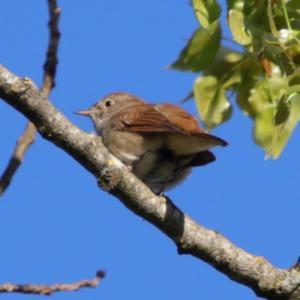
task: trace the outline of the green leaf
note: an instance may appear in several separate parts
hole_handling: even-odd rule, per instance
[[[293,85],[288,87],[288,94],[300,93],[300,84],[296,84],[298,85]]]
[[[179,58],[169,67],[171,68],[186,71],[192,71],[196,72],[204,70],[211,64],[215,57],[218,51],[220,44],[221,32],[219,22],[215,21],[212,25],[206,28],[201,28],[197,29],[188,43],[188,44],[181,52]]]
[[[236,97],[237,103],[243,112],[247,115],[251,116],[251,117],[255,116],[255,112],[249,102],[249,100],[252,91],[258,79],[258,77],[261,71],[261,67],[258,61],[259,60],[255,60],[251,57],[245,57],[239,68],[241,76],[241,80],[240,84],[236,88]]]
[[[248,114],[255,118],[259,113],[263,111],[267,108],[271,106],[277,106],[280,99],[286,96],[289,88],[288,86],[288,82],[286,77],[281,77],[279,73],[279,75],[268,78],[258,78],[254,79],[253,85],[250,90],[248,95],[248,99],[244,99],[247,103]]]
[[[279,103],[277,107],[277,109],[274,120],[274,125],[276,126],[280,126],[280,125],[285,123],[288,119],[290,114],[290,106],[288,102],[283,98],[282,98]]]
[[[288,99],[282,98],[276,107],[270,107],[258,114],[255,120],[254,135],[255,141],[260,145],[266,150],[267,156],[271,156],[275,159],[278,158],[285,146],[292,133],[300,119],[300,94],[295,94]]]
[[[250,94],[248,100],[248,104],[251,109],[252,114],[254,117],[262,111],[263,111],[268,107],[270,106],[272,102],[270,97],[269,90],[269,86],[267,80],[265,79],[260,80],[258,79],[255,84],[253,88],[251,89]]]
[[[196,100],[196,104],[201,117],[204,121],[205,125],[209,130],[216,126],[219,125],[229,119],[232,113],[232,108],[226,97],[225,89],[219,82],[217,78],[212,76],[202,76],[195,80],[194,87],[194,95]]]
[[[228,16],[228,20],[229,26],[235,41],[240,44],[243,45],[248,45],[251,43],[252,39],[250,34],[246,29],[245,22],[245,18],[244,13],[235,9],[231,9],[229,12]]]
[[[232,72],[228,72],[227,76],[224,78],[222,78],[223,87],[227,90],[233,87],[241,82],[241,75],[239,71],[240,70],[236,70]]]
[[[260,112],[255,119],[254,128],[254,136],[255,142],[265,149],[268,154],[273,144],[273,135],[274,129],[273,122],[275,114],[275,107],[270,107]]]
[[[244,57],[243,54],[231,49],[227,47],[220,47],[220,48],[214,60],[205,72],[206,74],[204,75],[213,75],[219,78],[224,77],[229,77],[233,72],[238,71],[237,65],[241,62]]]
[[[288,8],[293,8],[297,10],[300,10],[300,4],[299,0],[289,0],[286,4]]]
[[[289,86],[287,77],[281,76],[281,74],[278,74],[266,79],[267,81],[269,91],[273,102],[278,102],[278,99],[280,99],[286,95],[289,89]]]
[[[221,10],[216,0],[193,0],[192,3],[196,16],[200,24],[205,28],[209,27],[210,25],[220,17]]]
[[[234,8],[238,10],[242,11],[244,6],[244,0],[227,0],[227,7],[228,11]]]

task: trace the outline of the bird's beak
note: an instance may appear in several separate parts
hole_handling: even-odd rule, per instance
[[[74,112],[75,114],[83,116],[90,116],[92,115],[94,111],[91,109],[87,109],[89,110],[85,110]]]

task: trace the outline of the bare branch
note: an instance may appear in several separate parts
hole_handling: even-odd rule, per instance
[[[22,161],[26,151],[30,145],[31,144],[32,144],[35,138],[36,130],[35,126],[30,122],[28,122],[25,130],[21,137],[19,139],[17,143],[14,151],[11,158],[10,158],[9,162],[0,179],[0,196],[4,193],[6,189],[9,185],[15,173],[19,167]]]
[[[177,246],[179,253],[192,255],[208,263],[225,274],[232,279],[249,287],[259,296],[269,299],[299,299],[300,287],[300,273],[297,268],[281,269],[275,267],[262,257],[250,254],[236,246],[220,234],[212,230],[206,229],[181,211],[168,199],[155,195],[125,167],[107,151],[101,142],[101,138],[94,135],[85,133],[75,126],[47,100],[45,96],[37,90],[32,81],[26,78],[22,79],[11,73],[5,68],[0,66],[0,97],[10,105],[14,107],[34,123],[38,130],[44,138],[55,144],[69,154],[97,178],[99,185],[120,199],[122,203],[136,214],[150,222],[172,239]]]
[[[43,87],[42,85],[41,91],[48,97],[51,91],[51,89],[55,87],[55,78],[58,61],[57,56],[59,42],[60,38],[60,34],[58,26],[59,23],[60,9],[57,5],[57,0],[48,0],[48,6],[49,14],[50,18],[48,23],[49,31],[49,41],[48,48],[46,56],[46,60],[44,66]]]
[[[95,278],[91,279],[82,280],[77,282],[66,284],[43,285],[27,284],[13,284],[9,283],[0,285],[0,293],[6,293],[11,292],[27,294],[50,295],[56,292],[67,291],[77,291],[82,288],[88,288],[86,287],[92,288],[97,287],[100,282],[105,276],[105,272],[101,271],[98,271]]]
[[[57,59],[57,52],[59,43],[60,33],[58,29],[58,25],[60,13],[60,9],[58,8],[56,0],[48,0],[49,20],[48,26],[49,28],[49,41],[44,68],[43,84],[41,88],[41,92],[42,92],[48,97],[52,89],[55,85],[55,77],[58,60]],[[0,179],[0,196],[2,195],[10,184],[11,180],[21,164],[28,149],[31,144],[34,143],[36,133],[36,129],[34,125],[29,121],[24,132],[19,139],[16,145],[13,153],[9,161],[7,166],[2,175]]]

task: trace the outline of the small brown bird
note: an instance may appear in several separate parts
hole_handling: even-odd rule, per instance
[[[148,104],[136,96],[123,92],[109,94],[87,110],[77,112],[77,114],[91,117],[95,128],[98,134],[102,136],[103,142],[110,152],[130,168],[135,175],[148,185],[151,190],[156,193],[162,193],[164,190],[169,189],[184,180],[190,172],[192,167],[204,165],[215,160],[214,154],[207,149],[217,146],[226,146],[227,142],[222,139],[207,133],[199,126],[195,118],[187,112],[179,107],[168,103],[160,104]]]

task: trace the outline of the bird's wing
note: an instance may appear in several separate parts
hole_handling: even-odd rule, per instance
[[[190,114],[181,108],[175,105],[167,103],[163,103],[165,104],[158,104],[154,105],[155,110],[160,112],[162,114],[173,124],[175,124],[183,130],[191,133],[195,132],[200,133],[206,133],[203,129],[199,127],[197,120]]]
[[[225,147],[228,143],[222,139],[215,136],[207,133],[205,130],[200,127],[196,118],[178,106],[167,103],[162,104],[158,104],[154,105],[155,109],[161,113],[167,118],[169,122],[175,125],[188,134],[188,135],[197,136],[204,138],[208,138],[214,140],[218,144]]]
[[[196,167],[205,165],[215,161],[216,159],[215,155],[211,152],[211,151],[207,150],[206,151],[202,151],[191,155],[184,155],[178,156],[176,166],[176,170],[180,170],[180,169]]]
[[[199,152],[195,154],[193,158],[190,162],[190,166],[193,167],[205,165],[212,162],[216,160],[215,156],[211,151],[207,150],[205,151]]]
[[[157,132],[172,133],[170,132],[186,134],[185,131],[175,124],[172,124],[163,114],[156,110],[155,110],[153,105],[147,104],[142,104],[140,105],[136,105],[128,108],[115,115],[112,124],[114,124],[114,129],[132,132],[145,133],[159,133]]]
[[[194,117],[179,107],[171,104],[162,104],[152,105],[143,103],[132,106],[127,109],[122,111],[116,115],[114,117],[112,124],[114,124],[114,129],[125,131],[141,133],[141,134],[160,133],[173,133],[182,134],[188,136],[197,136],[206,139],[214,140],[214,144],[224,146],[228,143],[217,137],[207,133],[201,128],[199,127],[198,123]]]

